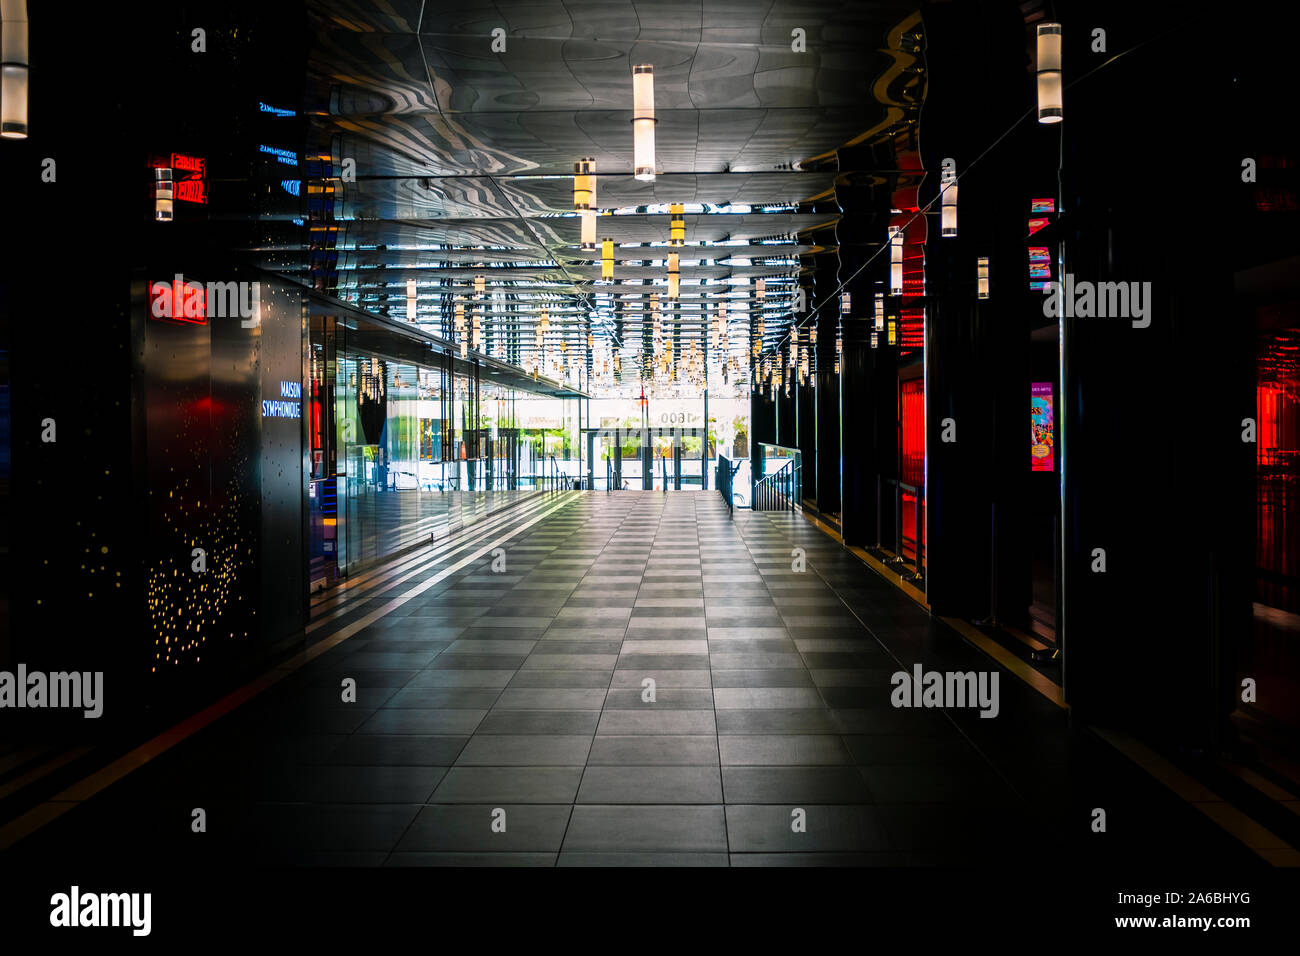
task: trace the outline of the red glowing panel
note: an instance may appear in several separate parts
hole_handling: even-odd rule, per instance
[[[1029,235],[1031,236],[1045,228],[1050,224],[1048,218],[1032,218],[1028,221]]]
[[[923,379],[917,378],[900,382],[900,435],[901,481],[919,488],[924,484],[925,427]]]
[[[174,182],[174,195],[176,199],[187,202],[202,204],[207,203],[206,184],[202,179],[182,179]]]
[[[200,283],[168,282],[153,282],[149,284],[149,304],[151,317],[161,320],[192,324],[206,324],[206,290]]]
[[[205,175],[205,160],[201,157],[195,157],[177,153],[171,153],[171,169],[197,174],[199,176]]]

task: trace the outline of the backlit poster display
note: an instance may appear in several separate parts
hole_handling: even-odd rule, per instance
[[[1049,382],[1037,382],[1031,384],[1031,455],[1032,471],[1054,471],[1054,426],[1053,385]]]

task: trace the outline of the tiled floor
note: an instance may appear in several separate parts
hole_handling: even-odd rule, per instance
[[[230,715],[141,768],[25,842],[177,860],[380,865],[534,865],[989,864],[1038,859],[1087,843],[1090,808],[1101,801],[1116,812],[1114,831],[1129,853],[1175,849],[1195,835],[1198,856],[1234,853],[1209,822],[1129,778],[1072,736],[1059,709],[1003,673],[999,718],[983,720],[974,712],[892,708],[890,675],[919,661],[928,669],[989,670],[991,663],[799,517],[728,513],[717,493],[564,493],[497,529],[482,542],[483,555],[456,571],[451,556],[359,596],[315,640],[388,609],[356,633]],[[193,809],[206,810],[207,834],[191,833]],[[357,681],[356,703],[341,700],[347,678]],[[792,570],[795,546],[806,550],[806,571]]]

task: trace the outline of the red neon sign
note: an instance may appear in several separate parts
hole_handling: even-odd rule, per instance
[[[171,153],[171,168],[178,170],[196,174],[201,177],[205,174],[205,163],[203,157],[194,157],[183,154],[175,153]]]
[[[178,277],[170,283],[162,282],[150,282],[149,287],[150,314],[153,318],[191,324],[206,324],[206,290],[201,283],[186,283]]]
[[[182,201],[203,204],[207,203],[206,184],[202,179],[192,179],[188,178],[174,181],[173,186],[175,198]]]
[[[204,158],[178,153],[171,153],[169,157],[158,156],[153,159],[151,165],[155,168],[169,168],[173,170],[173,182],[174,198],[181,201],[199,204],[206,204],[208,199],[205,179],[206,167]]]

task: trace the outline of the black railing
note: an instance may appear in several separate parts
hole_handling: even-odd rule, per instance
[[[776,471],[765,476],[755,484],[751,508],[756,511],[794,511],[799,505],[799,469],[792,460],[788,460]]]
[[[914,553],[911,563],[914,570],[913,581],[920,581],[924,575],[925,554],[924,537],[924,493],[921,487],[877,475],[877,549],[884,549],[883,532],[884,486],[892,486],[893,509],[894,513],[892,551],[894,557],[887,563],[902,567],[909,563],[904,552],[903,522],[902,515],[904,494],[910,494],[914,500]]]
[[[725,456],[719,455],[717,459],[717,470],[715,482],[719,491],[722,495],[730,513],[734,514],[734,504],[733,479],[742,462],[738,460],[733,462]]]

